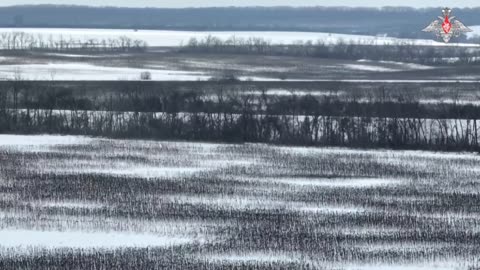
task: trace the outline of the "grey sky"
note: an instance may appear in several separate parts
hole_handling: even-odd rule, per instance
[[[276,6],[280,5],[291,6],[358,6],[379,7],[387,5],[392,6],[432,7],[447,6],[454,7],[475,7],[480,6],[480,0],[462,0],[458,1],[436,0],[388,0],[390,1],[380,0],[289,0],[291,1],[283,0],[162,0],[115,0],[111,1],[91,0],[83,0],[79,1],[69,0],[0,0],[0,6],[6,6],[28,4],[64,4],[68,5],[73,4],[81,5],[104,6],[144,7],[164,7],[168,8],[189,7],[224,6]]]

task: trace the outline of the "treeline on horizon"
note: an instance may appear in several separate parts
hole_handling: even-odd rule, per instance
[[[187,91],[178,91],[152,87],[147,83],[138,82],[94,98],[77,93],[88,91],[81,87],[76,89],[59,87],[53,82],[38,86],[34,82],[12,81],[9,87],[0,88],[0,133],[31,134],[44,133],[103,136],[117,138],[227,142],[255,142],[294,145],[317,146],[340,146],[373,148],[382,147],[402,149],[465,150],[479,150],[480,116],[480,105],[465,105],[455,102],[451,104],[423,104],[414,99],[396,100],[387,99],[379,92],[366,100],[340,99],[332,95],[318,96],[306,95],[268,96],[262,89],[253,89],[247,86],[228,91],[221,87],[212,92],[199,89]]]
[[[116,28],[139,29],[209,30],[217,30],[221,31],[234,30],[310,31],[367,34],[373,35],[380,34],[387,34],[392,37],[415,38],[421,37],[432,38],[428,34],[420,31],[441,14],[440,8],[417,9],[402,7],[389,7],[380,9],[372,8],[301,7],[230,7],[208,8],[184,8],[180,9],[162,8],[131,8],[74,6],[56,5],[29,5],[25,6],[0,7],[0,27],[62,27],[85,28]],[[454,9],[454,14],[467,25],[480,25],[480,8]]]
[[[246,39],[233,36],[227,39],[223,39],[210,35],[202,39],[192,38],[183,46],[179,48],[178,52],[191,53],[233,54],[262,55],[291,56],[312,57],[338,59],[359,60],[363,59],[388,61],[409,62],[432,65],[459,64],[474,64],[480,62],[480,49],[475,47],[447,46],[428,46],[416,45],[411,41],[399,41],[395,43],[385,44],[376,45],[376,41],[372,40],[366,40],[362,42],[340,39],[333,43],[321,39],[314,41],[299,41],[295,44],[285,45],[276,45],[263,38],[250,38]]]
[[[13,51],[29,50],[42,51],[63,51],[104,52],[127,52],[131,51],[138,52],[142,52],[146,51],[148,44],[144,41],[137,39],[133,39],[127,36],[120,36],[117,38],[102,38],[96,39],[92,38],[83,40],[70,37],[63,37],[59,39],[53,39],[51,35],[32,34],[19,31],[21,32],[0,32],[0,50]]]

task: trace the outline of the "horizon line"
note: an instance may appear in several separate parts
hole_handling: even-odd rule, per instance
[[[263,8],[270,9],[281,8],[302,9],[311,8],[334,9],[374,9],[378,10],[387,9],[403,9],[422,10],[429,9],[444,8],[444,6],[414,7],[410,6],[390,6],[388,5],[379,7],[369,6],[327,6],[315,5],[309,6],[305,5],[297,6],[280,5],[276,6],[259,5],[243,6],[237,6],[233,5],[227,6],[207,6],[197,7],[193,6],[179,7],[158,7],[152,6],[136,7],[122,6],[100,5],[89,5],[67,4],[19,4],[15,5],[6,5],[4,6],[0,5],[0,8],[28,7],[68,7],[91,8],[109,8],[132,9],[170,9],[174,10],[183,9],[196,9],[229,8]],[[473,7],[452,7],[452,9],[479,9],[480,5]]]

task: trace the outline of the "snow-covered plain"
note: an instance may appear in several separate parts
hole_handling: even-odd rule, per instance
[[[70,253],[80,260],[87,254],[90,260],[101,261],[104,255],[119,252],[120,256],[138,256],[153,250],[148,256],[161,256],[170,249],[179,259],[171,257],[173,266],[179,262],[206,263],[221,264],[264,265],[289,264],[297,270],[305,263],[327,269],[472,269],[472,258],[478,258],[475,239],[463,238],[466,232],[477,232],[479,215],[475,210],[473,193],[461,198],[458,190],[479,190],[475,182],[480,156],[474,153],[441,153],[426,151],[405,151],[334,148],[283,147],[261,144],[223,144],[100,139],[72,136],[24,136],[0,135],[0,166],[0,187],[5,187],[0,194],[0,201],[5,207],[0,210],[0,261],[3,257],[27,261],[39,254],[47,257]],[[141,173],[135,178],[126,178],[112,170],[105,170],[105,175],[95,175],[87,170],[92,167],[152,170],[181,165],[185,168],[201,168],[203,173],[147,180]],[[51,151],[28,152],[25,147],[34,147]],[[458,202],[466,202],[473,207],[460,209]],[[324,239],[342,239],[342,243],[324,242]],[[66,168],[73,169],[66,176],[61,173]],[[337,255],[333,260],[322,251]],[[446,231],[451,238],[442,237]],[[138,259],[139,266],[146,262]],[[455,203],[444,204],[449,199]]]
[[[48,63],[46,64],[28,64],[22,65],[18,64],[12,65],[0,65],[0,79],[6,80],[14,78],[19,76],[23,79],[30,80],[56,80],[75,81],[90,80],[94,81],[101,80],[140,80],[140,76],[142,72],[150,72],[153,80],[162,81],[176,80],[181,81],[186,81],[207,80],[212,77],[201,72],[170,70],[145,69],[122,67],[113,67],[101,66],[85,63]]]
[[[97,209],[101,209],[105,205],[90,202],[78,201],[38,201],[40,202],[36,202],[32,203],[32,207],[51,208],[57,208],[76,209],[89,209],[93,210]]]
[[[363,179],[359,178],[355,179],[325,179],[305,178],[297,177],[295,178],[285,178],[263,179],[255,179],[258,181],[275,182],[281,184],[285,184],[293,186],[299,186],[308,187],[315,186],[329,188],[367,188],[379,186],[384,186],[395,185],[401,183],[401,181],[394,180],[382,179],[367,178]]]
[[[18,135],[12,135],[2,134],[0,137],[0,147],[17,147],[23,149],[27,147],[46,147],[62,145],[71,145],[88,144],[91,140],[90,138],[84,137],[65,136],[47,135],[40,136]]]
[[[361,265],[357,264],[343,265],[341,269],[350,270],[468,270],[475,269],[468,266],[468,263],[460,261],[448,260],[439,260],[441,259],[435,261],[426,263],[410,263],[405,265],[391,264],[384,264],[380,263],[376,264],[365,264]]]
[[[271,198],[259,197],[235,196],[200,196],[192,195],[188,196],[184,195],[178,195],[174,196],[163,196],[161,199],[171,203],[176,203],[194,205],[202,205],[214,209],[223,209],[227,211],[237,210],[235,211],[258,210],[267,210],[274,211],[283,210],[298,213],[331,213],[342,214],[357,213],[367,211],[363,208],[343,205],[331,205],[308,203],[289,202],[272,200]]]
[[[214,261],[229,262],[268,262],[287,262],[285,263],[297,262],[301,260],[301,256],[299,254],[291,253],[273,253],[275,252],[265,253],[258,252],[256,253],[229,254],[213,254],[210,256],[208,256],[208,260]]]
[[[151,72],[153,81],[203,81],[218,77],[220,71],[232,69],[239,73],[239,80],[266,81],[317,81],[315,76],[303,77],[288,76],[282,80],[280,74],[304,71],[293,66],[279,66],[271,65],[267,66],[249,65],[225,61],[216,61],[211,58],[207,61],[185,60],[185,67],[179,66],[173,67],[163,62],[161,66],[154,63],[148,63],[143,66],[129,67],[129,65],[117,66],[100,63],[106,55],[97,55],[62,53],[46,53],[46,61],[31,62],[27,59],[23,59],[12,57],[0,57],[0,80],[12,80],[20,75],[22,79],[31,80],[53,80],[76,81],[87,80],[96,81],[139,80],[141,72]],[[188,31],[135,30],[129,29],[80,29],[58,28],[0,28],[0,33],[22,32],[31,34],[35,36],[42,36],[44,40],[74,40],[79,41],[113,39],[125,36],[134,39],[144,40],[151,46],[175,47],[185,45],[192,38],[203,39],[211,35],[226,41],[233,36],[237,40],[246,40],[250,38],[261,38],[274,44],[296,44],[309,41],[333,44],[341,41],[346,43],[376,45],[401,44],[435,46],[471,46],[478,47],[480,44],[461,44],[451,43],[447,44],[433,40],[415,40],[384,37],[326,33],[304,32],[284,32],[240,31],[236,32],[228,31],[210,32]],[[395,72],[415,70],[426,70],[434,68],[424,65],[386,61],[374,62],[366,60],[360,60],[356,62],[321,67],[331,72],[344,71],[360,74],[379,72]],[[474,76],[459,78],[461,82],[477,82],[478,77]],[[457,77],[447,78],[443,80],[435,80],[441,82],[456,82]],[[402,80],[386,80],[382,82],[405,82]],[[370,80],[341,80],[352,82],[361,82]],[[431,82],[428,80],[416,80],[410,82]],[[450,59],[453,63],[459,59]]]
[[[122,164],[125,166],[118,166],[121,164],[99,164],[92,163],[88,164],[83,164],[79,166],[73,166],[64,169],[60,169],[52,167],[49,172],[60,174],[66,174],[85,173],[117,176],[130,177],[140,177],[148,179],[173,177],[190,176],[203,171],[204,172],[208,169],[206,168],[171,167],[145,166],[137,165],[139,166],[129,166],[126,164]],[[46,171],[49,171],[47,168]]]
[[[356,62],[358,62],[364,64],[368,64],[368,67],[369,66],[373,65],[374,67],[379,65],[380,64],[384,64],[388,65],[389,68],[395,71],[408,70],[427,70],[434,69],[434,67],[430,66],[412,63],[399,62],[391,61],[374,61],[365,59],[361,59]]]
[[[214,78],[215,74],[209,73],[205,71],[196,71],[174,70],[159,66],[152,68],[112,67],[114,66],[102,66],[89,63],[70,61],[72,62],[54,62],[34,64],[10,64],[0,65],[0,80],[12,80],[16,79],[46,81],[135,81],[140,80],[142,72],[150,72],[152,81],[205,81]],[[261,81],[279,81],[279,78],[273,78],[257,76],[238,76],[238,80]]]
[[[196,240],[186,238],[162,236],[151,234],[142,234],[111,232],[91,232],[45,231],[23,230],[0,230],[0,248],[16,248],[20,253],[22,249],[35,248],[45,248],[50,249],[67,248],[84,249],[105,248],[109,249],[122,248],[162,247],[165,246],[180,245],[192,242]]]
[[[358,35],[340,34],[316,32],[288,32],[248,31],[212,31],[206,32],[184,31],[144,30],[135,31],[131,29],[81,29],[59,28],[0,28],[0,33],[17,32],[22,32],[31,34],[36,36],[41,35],[46,40],[50,40],[50,36],[53,41],[74,39],[73,40],[87,41],[92,39],[97,40],[105,40],[118,38],[124,36],[145,41],[151,46],[173,47],[187,44],[190,38],[202,39],[210,35],[226,40],[234,36],[237,39],[262,38],[274,44],[294,44],[300,41],[304,42],[309,41],[315,42],[319,40],[325,43],[336,43],[340,40],[348,43],[380,45],[391,44],[405,44],[435,46],[480,46],[480,45],[451,43],[447,44],[433,40],[424,40],[402,39],[386,37],[366,36]]]
[[[396,70],[391,68],[375,66],[358,64],[345,64],[344,67],[348,69],[365,71],[382,72],[394,72],[398,70]]]
[[[140,80],[142,72],[150,72],[152,77],[152,81],[206,81],[216,77],[214,73],[210,73],[206,71],[190,71],[166,69],[154,69],[140,68],[122,67],[100,66],[88,63],[71,62],[71,63],[18,64],[12,64],[0,65],[0,80],[12,80],[16,79],[46,81],[135,81]],[[237,76],[238,79],[244,81],[278,81],[301,82],[327,82],[331,81],[344,82],[373,82],[396,83],[428,83],[432,82],[447,83],[478,83],[480,79],[474,76],[465,78],[427,79],[384,79],[380,80],[362,79],[312,79],[290,78],[284,79],[276,77],[258,76]],[[342,67],[347,70],[367,72],[394,72],[407,69],[384,67],[371,64],[366,65],[360,64],[347,64]],[[428,69],[425,66],[420,68],[412,68],[412,70],[417,69]]]

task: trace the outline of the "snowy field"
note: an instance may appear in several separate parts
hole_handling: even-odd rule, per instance
[[[0,57],[0,80],[27,80],[50,81],[131,81],[140,80],[142,72],[150,72],[152,81],[203,81],[221,78],[226,74],[232,74],[240,80],[263,81],[323,81],[362,82],[379,81],[392,83],[397,82],[419,83],[424,82],[453,82],[478,83],[480,77],[473,69],[466,73],[453,69],[449,75],[443,76],[438,67],[402,62],[361,60],[355,61],[295,58],[291,59],[286,58],[256,57],[256,59],[245,57],[241,59],[227,57],[211,59],[201,56],[197,56],[192,59],[182,55],[171,56],[171,58],[164,58],[160,55],[153,59],[145,59],[119,55],[116,59],[109,56],[94,55],[90,56],[55,53],[53,59],[49,53],[35,56]],[[416,70],[421,73],[411,73]]]
[[[417,151],[362,150],[338,148],[316,148],[284,147],[250,144],[244,145],[97,139],[85,137],[0,135],[0,269],[35,269],[52,269],[59,266],[71,269],[107,269],[113,265],[119,269],[222,269],[238,267],[252,269],[433,269],[471,270],[480,265],[478,247],[480,186],[478,180],[480,155],[471,153],[440,153]]]
[[[13,55],[0,55],[0,80],[12,80],[21,78],[26,80],[95,81],[140,80],[141,72],[150,72],[153,81],[202,81],[221,78],[226,75],[232,75],[241,80],[264,81],[322,81],[337,80],[347,82],[362,82],[369,81],[400,82],[405,81],[414,83],[435,81],[444,82],[453,82],[458,81],[476,83],[480,78],[475,68],[468,70],[458,70],[445,66],[433,66],[397,61],[375,61],[364,59],[356,60],[326,59],[310,57],[269,56],[253,55],[222,55],[193,53],[189,54],[179,53],[173,49],[165,48],[138,54],[133,52],[113,54],[104,52],[100,53],[48,52],[25,52]],[[186,43],[192,37],[203,38],[211,34],[225,40],[233,36],[237,39],[261,37],[275,44],[294,44],[311,40],[315,42],[319,40],[326,43],[335,43],[340,40],[350,43],[377,45],[392,44],[447,45],[430,40],[402,40],[384,37],[376,37],[335,34],[300,32],[199,32],[177,31],[80,29],[54,29],[2,28],[0,32],[23,31],[36,37],[40,35],[46,40],[65,40],[113,39],[122,36],[145,40],[152,46],[179,46]],[[461,60],[458,56],[444,59],[452,64]],[[455,46],[462,46],[467,44],[447,44]]]
[[[59,63],[4,65],[0,65],[0,79],[7,80],[11,80],[19,77],[25,80],[38,80],[43,81],[47,80],[72,81],[95,81],[108,80],[112,81],[121,80],[140,80],[142,72],[150,72],[154,81],[188,81],[207,80],[212,77],[203,72],[185,71],[161,69],[146,69],[123,67],[112,67],[102,66],[86,63],[73,63]]]
[[[28,33],[37,36],[42,36],[44,40],[51,40],[56,41],[73,39],[77,41],[102,40],[115,39],[124,36],[130,37],[132,39],[146,41],[149,46],[174,47],[187,44],[190,38],[202,39],[210,35],[226,40],[234,36],[238,39],[261,38],[269,41],[273,44],[294,44],[300,41],[304,42],[309,41],[315,42],[319,40],[325,43],[336,43],[340,40],[350,43],[374,45],[397,44],[425,45],[430,46],[480,46],[480,45],[450,43],[448,44],[432,40],[418,40],[356,35],[326,33],[304,32],[271,32],[235,31],[208,32],[178,31],[142,30],[135,31],[131,29],[80,29],[58,28],[0,28],[0,33],[19,32]]]
[[[284,67],[266,66],[255,66],[255,62],[248,65],[239,65],[228,59],[221,61],[186,61],[178,63],[172,62],[172,68],[168,68],[169,62],[162,62],[156,65],[152,64],[146,65],[142,68],[136,68],[125,66],[104,66],[100,64],[79,61],[67,54],[56,54],[57,57],[64,57],[60,60],[38,63],[10,64],[0,64],[0,80],[12,80],[16,78],[45,81],[51,80],[68,81],[96,81],[107,80],[111,81],[122,80],[140,80],[141,72],[150,72],[153,81],[188,81],[209,80],[228,69],[237,74],[244,74],[236,77],[242,80],[265,81],[281,81],[279,74],[287,72],[300,73],[299,67],[293,67],[288,70]],[[353,73],[378,72],[382,73],[415,70],[428,70],[434,68],[427,66],[395,62],[370,62],[364,61],[352,64],[341,64],[317,67],[311,67],[339,73],[348,72]],[[4,57],[0,62],[26,62],[28,58],[10,58]],[[301,79],[293,77],[284,81],[309,81],[309,79]],[[266,74],[261,77],[257,74]]]

